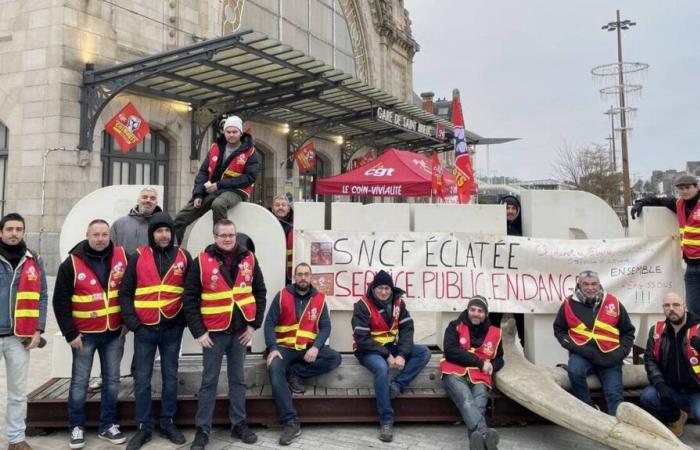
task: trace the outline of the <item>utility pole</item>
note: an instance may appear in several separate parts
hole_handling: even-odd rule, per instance
[[[623,196],[625,212],[631,203],[631,193],[629,169],[628,148],[627,130],[625,105],[624,72],[622,69],[622,39],[621,32],[623,28],[623,24],[620,20],[620,11],[616,10],[616,17],[617,44],[618,54],[619,95],[620,113],[621,143],[622,161]],[[633,22],[625,21],[627,23],[624,29],[628,28],[637,24]]]
[[[612,104],[610,108],[605,114],[610,115],[611,123],[611,133],[607,140],[609,140],[611,148],[610,147],[611,154],[610,159],[612,172],[616,173],[617,171],[616,151],[615,138],[615,125],[614,120],[615,110]]]

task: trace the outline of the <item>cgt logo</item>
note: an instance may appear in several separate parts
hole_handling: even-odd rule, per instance
[[[394,168],[387,168],[379,166],[380,167],[374,167],[369,169],[364,172],[364,175],[368,176],[383,177],[387,176],[388,177],[392,176],[395,170]]]

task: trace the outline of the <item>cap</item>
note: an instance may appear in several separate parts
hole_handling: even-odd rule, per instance
[[[684,175],[678,176],[674,182],[675,187],[683,185],[696,185],[697,187],[698,182],[697,178],[691,175],[686,174]]]

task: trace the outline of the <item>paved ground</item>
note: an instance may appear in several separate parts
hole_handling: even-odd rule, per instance
[[[449,424],[398,424],[395,429],[395,441],[390,444],[381,443],[377,438],[377,426],[351,424],[347,425],[310,425],[304,426],[302,435],[290,448],[315,450],[381,448],[426,450],[433,449],[456,449],[468,447],[463,425]],[[505,450],[517,449],[548,450],[575,449],[600,449],[605,448],[586,438],[554,425],[538,425],[523,427],[500,428],[501,440],[500,449]],[[51,353],[53,334],[59,330],[51,313],[45,336],[48,342],[46,348],[32,351],[28,384],[30,392],[50,378],[51,366]],[[243,448],[284,448],[277,445],[280,429],[255,428],[260,440],[255,446],[246,445],[232,439],[226,429],[218,427],[212,435],[208,450],[217,450]],[[31,445],[38,450],[68,449],[68,430],[29,438]],[[98,439],[96,430],[88,430],[86,449],[105,450],[119,448]],[[687,427],[683,441],[700,450],[700,424]],[[0,417],[4,417],[6,401],[6,375],[4,364],[0,363]],[[142,448],[146,450],[175,449],[174,445],[155,435],[153,441]],[[189,442],[180,448],[188,448],[194,434],[194,429],[185,430]],[[3,429],[0,438],[0,447],[4,448],[6,442]],[[125,430],[130,437],[134,430]],[[50,279],[51,293],[53,283]]]

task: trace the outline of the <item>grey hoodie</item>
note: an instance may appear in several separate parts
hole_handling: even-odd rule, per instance
[[[134,254],[138,248],[149,243],[148,230],[150,216],[148,218],[143,216],[139,211],[137,205],[130,210],[128,215],[120,218],[114,222],[110,230],[110,237],[115,246],[123,246],[128,254]],[[155,214],[163,210],[157,205],[153,213]]]

